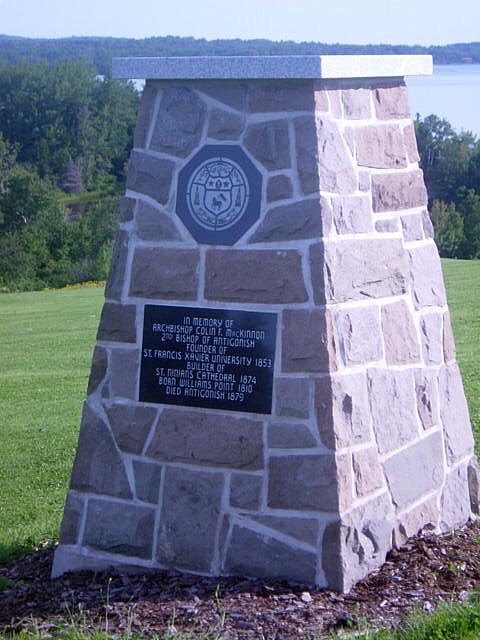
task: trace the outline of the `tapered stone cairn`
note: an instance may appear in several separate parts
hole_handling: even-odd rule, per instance
[[[384,561],[387,551],[423,529],[438,532],[465,524],[478,508],[478,475],[469,417],[457,362],[440,263],[426,206],[427,200],[403,76],[432,71],[429,56],[324,56],[320,57],[136,59],[116,60],[113,73],[118,77],[147,77],[129,166],[127,184],[98,333],[76,456],[52,574],[112,565],[139,569],[172,568],[200,574],[276,577],[345,591]]]

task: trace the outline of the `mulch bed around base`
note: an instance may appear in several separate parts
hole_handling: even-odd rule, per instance
[[[218,638],[233,639],[267,638],[271,640],[283,640],[313,636],[344,626],[353,627],[365,619],[372,625],[397,625],[415,608],[430,611],[440,601],[463,601],[470,591],[480,589],[480,522],[476,521],[451,534],[412,538],[400,549],[391,552],[382,568],[355,586],[349,594],[343,595],[329,591],[295,587],[280,581],[246,580],[235,578],[211,579],[169,571],[146,575],[82,572],[53,581],[50,577],[53,549],[40,550],[0,566],[0,576],[12,581],[15,585],[0,592],[0,631],[13,631],[31,627],[50,632],[56,624],[70,623],[78,617],[84,628],[104,629],[108,621],[108,631],[118,635],[128,630],[142,636],[161,635],[167,631],[186,630],[201,634],[210,632]]]

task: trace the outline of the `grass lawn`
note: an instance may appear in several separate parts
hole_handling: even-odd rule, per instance
[[[445,282],[455,338],[457,357],[461,370],[476,442],[476,453],[480,455],[480,261],[442,260]]]
[[[92,352],[103,299],[103,287],[95,287],[55,291],[0,295],[0,333],[1,337],[0,372],[0,562],[46,538],[57,536],[67,486],[76,445],[82,401],[85,394]]]
[[[57,534],[77,439],[82,401],[85,394],[91,356],[103,300],[103,287],[85,287],[66,290],[0,295],[0,332],[2,345],[0,366],[0,561]],[[457,356],[461,367],[477,442],[480,442],[480,261],[465,261],[445,260],[443,264],[457,347]]]

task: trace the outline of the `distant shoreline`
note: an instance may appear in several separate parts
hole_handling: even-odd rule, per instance
[[[228,39],[222,40],[210,40],[187,37],[167,36],[140,39],[112,37],[68,37],[51,39],[31,38],[7,35],[0,35],[0,64],[9,66],[21,63],[46,63],[50,65],[63,60],[82,60],[93,65],[100,74],[109,73],[112,57],[163,56],[269,55],[350,55],[431,54],[435,65],[463,65],[480,64],[480,42],[425,46],[421,45],[403,45],[373,44],[359,45],[285,41]]]

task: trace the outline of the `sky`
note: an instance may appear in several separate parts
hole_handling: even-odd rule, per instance
[[[362,0],[61,0],[0,0],[0,34],[48,38],[79,36],[107,36],[139,38],[170,35],[212,39],[221,38],[264,38],[276,40],[315,41],[335,43],[445,44],[449,43],[480,41],[480,0]]]

